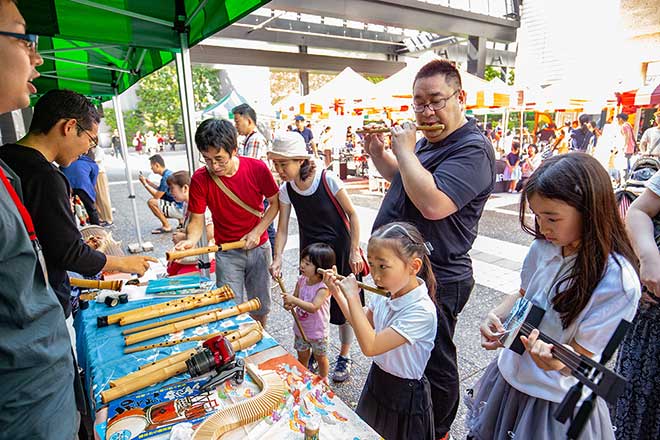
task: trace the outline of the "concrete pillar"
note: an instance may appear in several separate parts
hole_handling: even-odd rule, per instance
[[[471,36],[468,38],[467,69],[468,72],[482,78],[484,77],[486,62],[486,38],[484,37]]]
[[[309,94],[309,72],[305,71],[299,71],[299,77],[302,88],[302,95],[304,96],[308,94]],[[303,45],[299,45],[299,53],[307,54],[307,46]]]

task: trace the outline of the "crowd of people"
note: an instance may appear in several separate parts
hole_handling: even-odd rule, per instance
[[[314,159],[317,146],[302,127],[275,136],[264,161],[261,139],[254,134],[255,115],[247,108],[235,108],[235,123],[209,118],[198,127],[194,140],[204,165],[191,175],[168,172],[160,155],[150,156],[151,170],[163,177],[159,186],[140,179],[151,196],[149,207],[162,224],[159,233],[168,232],[166,211],[180,221],[181,229],[173,235],[176,250],[194,248],[210,222],[216,244],[244,240],[244,248],[215,253],[217,286],[230,284],[238,300],[258,297],[262,306],[251,315],[265,326],[271,305],[271,278],[280,277],[291,209],[295,209],[299,230],[300,276],[291,295],[283,294],[284,306],[296,312],[309,338],[306,342],[296,333],[295,348],[301,361],[316,358],[321,376],[330,376],[327,354],[329,324],[338,325],[342,349],[332,376],[337,382],[347,378],[348,350],[354,337],[363,353],[373,359],[356,411],[378,433],[388,439],[447,439],[460,403],[456,348],[453,339],[456,323],[475,285],[470,254],[484,207],[495,186],[495,148],[474,119],[465,117],[466,96],[457,67],[445,60],[434,60],[422,67],[411,84],[417,125],[443,124],[445,129],[428,130],[418,139],[415,126],[408,122],[392,127],[388,149],[384,133],[364,135],[364,147],[381,175],[391,183],[376,217],[365,258],[360,247],[359,218],[341,181]],[[660,211],[660,173],[652,178],[646,191],[631,205],[624,229],[606,169],[583,150],[589,122],[581,118],[570,139],[574,152],[534,160],[546,150],[512,143],[510,154],[524,149],[531,158],[507,159],[512,177],[521,166],[520,226],[535,237],[521,269],[520,293],[506,296],[480,325],[482,347],[501,352],[474,385],[468,402],[469,439],[516,438],[554,439],[565,437],[568,426],[552,417],[563,397],[575,382],[570,366],[553,356],[553,346],[539,338],[539,330],[575,352],[598,360],[620,319],[634,322],[620,350],[616,369],[629,380],[613,413],[598,399],[580,438],[609,439],[619,439],[656,439],[660,436],[658,331],[660,279],[657,218]],[[84,242],[74,219],[70,199],[73,189],[90,200],[99,195],[87,180],[72,186],[60,167],[73,176],[97,174],[89,150],[96,146],[100,114],[84,96],[65,90],[51,90],[38,99],[27,136],[0,149],[0,310],[1,438],[75,438],[84,399],[76,399],[77,374],[68,270],[92,276],[104,270],[143,274],[154,258],[146,256],[108,257]],[[0,70],[0,113],[27,106],[40,57],[33,41],[25,36],[25,23],[12,0],[0,0],[0,58],[7,61]],[[505,319],[521,297],[546,310],[539,328],[520,338],[525,350],[521,356],[501,347]],[[372,298],[366,305],[357,280],[366,273],[391,296]],[[268,229],[278,215],[279,221],[271,246]],[[271,161],[282,183],[278,185],[267,161]],[[239,146],[238,133],[247,138]]]

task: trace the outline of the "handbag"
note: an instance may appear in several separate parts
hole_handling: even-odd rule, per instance
[[[323,183],[326,192],[335,207],[347,230],[350,237],[350,224],[347,216],[345,212],[330,189],[326,179],[326,172],[327,171],[323,170],[321,176],[321,180]],[[363,262],[363,269],[360,274],[363,276],[369,275],[370,271],[369,265],[364,255],[362,248],[358,248],[361,257]]]
[[[244,202],[223,183],[214,173],[210,172],[207,167],[206,170],[210,176],[223,193],[229,197],[233,202],[242,208],[249,213],[261,219],[263,216],[265,214],[251,207]]]

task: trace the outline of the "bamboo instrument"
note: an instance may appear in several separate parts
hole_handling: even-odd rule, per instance
[[[205,297],[210,297],[215,295],[214,290],[194,295],[191,295],[166,302],[143,307],[141,308],[129,310],[106,316],[99,316],[97,319],[97,326],[102,327],[117,323],[123,318],[135,314],[140,314],[153,309],[159,309],[168,307],[177,304],[193,301]]]
[[[391,132],[391,127],[374,127],[372,128],[366,127],[356,129],[356,133],[361,134],[387,133]],[[435,124],[433,125],[423,125],[415,126],[417,131],[428,131],[445,130],[445,124]]]
[[[123,350],[125,354],[129,354],[150,349],[167,347],[194,341],[203,341],[219,335],[227,336],[236,333],[250,330],[257,326],[257,324],[253,324],[246,327],[237,329],[218,332],[206,335],[194,336],[153,344],[134,347],[129,347]]]
[[[176,304],[158,309],[154,309],[126,316],[120,319],[119,325],[123,326],[150,319],[169,315],[218,303],[226,301],[235,297],[234,293],[227,285],[209,292],[214,294],[213,295],[184,303]]]
[[[178,322],[198,317],[209,313],[213,311],[212,309],[190,314],[181,316],[162,321],[152,323],[128,329],[124,330],[122,333],[124,335],[134,334],[135,333],[169,324]]]
[[[143,370],[130,374],[135,374],[131,380],[121,382],[120,384],[101,393],[102,402],[107,403],[118,398],[163,381],[187,371],[185,359],[166,366],[159,365],[156,369]],[[261,329],[254,329],[244,337],[232,342],[231,344],[234,351],[240,351],[255,344],[260,341],[262,337],[262,333]],[[186,359],[195,354],[197,350],[193,349],[194,353]]]
[[[216,321],[244,313],[258,310],[261,306],[260,302],[257,297],[238,305],[225,309],[218,309],[197,317],[136,333],[129,335],[124,338],[126,345],[130,345],[150,339],[201,325],[207,323]]]
[[[120,291],[123,285],[123,280],[93,280],[74,278],[69,279],[71,286],[90,289],[107,289],[109,290]]]
[[[286,384],[275,371],[266,371],[260,376],[254,366],[248,363],[246,367],[247,372],[255,383],[261,388],[261,392],[254,397],[222,409],[205,420],[195,431],[193,435],[193,440],[214,440],[218,439],[228,432],[240,427],[259,420],[271,414],[280,404],[287,390]]]
[[[171,261],[180,259],[185,257],[217,252],[220,251],[227,251],[235,249],[241,249],[245,247],[246,241],[241,239],[240,241],[225,243],[218,245],[213,245],[204,247],[196,248],[189,249],[181,251],[174,251],[166,252],[166,257],[167,261]]]
[[[372,292],[385,297],[390,297],[391,293],[383,289],[373,286],[357,281],[358,286],[365,290]],[[345,277],[334,272],[330,269],[325,270],[318,267],[317,272],[323,275],[326,271],[334,274],[338,280],[343,280]]]
[[[306,336],[299,319],[297,315],[294,310],[291,310],[291,313],[294,319],[296,325],[299,331],[302,338],[305,342],[309,344],[309,341]],[[279,286],[282,293],[286,295],[286,288],[283,281],[281,277],[276,277],[276,280]]]

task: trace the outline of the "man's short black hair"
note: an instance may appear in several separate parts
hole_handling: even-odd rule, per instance
[[[457,90],[462,89],[462,82],[460,73],[453,62],[446,60],[434,59],[423,66],[416,75],[413,82],[413,87],[417,80],[430,77],[437,75],[441,75],[445,77],[445,82],[451,87]]]
[[[165,162],[161,155],[157,154],[155,154],[149,158],[150,163],[153,164],[158,164],[164,168],[165,166]]]
[[[250,118],[255,125],[257,121],[257,116],[255,111],[252,107],[247,104],[244,103],[237,106],[232,109],[232,113],[235,115],[238,114],[242,116],[246,116]]]
[[[230,156],[237,150],[237,132],[235,126],[226,120],[214,119],[206,119],[198,128],[195,135],[195,141],[197,148],[200,152],[207,152],[209,148],[222,149],[227,152]]]
[[[32,133],[47,134],[61,119],[75,119],[83,129],[90,130],[94,124],[100,123],[100,116],[97,110],[91,102],[84,96],[76,92],[68,90],[51,90],[46,93],[36,102],[29,132]]]
[[[622,113],[619,114],[615,117],[624,121],[628,121],[628,114]]]

